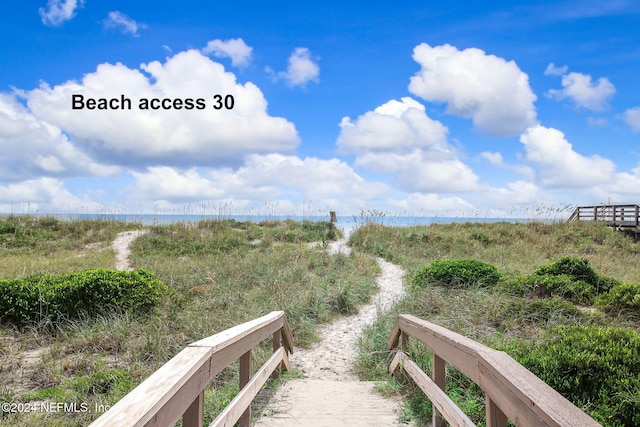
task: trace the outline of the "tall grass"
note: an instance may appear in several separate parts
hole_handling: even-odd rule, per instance
[[[640,282],[640,244],[630,236],[613,230],[600,223],[545,223],[539,222],[513,223],[457,223],[395,228],[373,223],[366,224],[351,235],[350,244],[354,249],[398,263],[407,270],[407,296],[391,311],[382,315],[371,327],[366,329],[360,341],[356,371],[363,380],[382,380],[387,377],[386,370],[392,356],[385,346],[395,318],[400,313],[408,313],[440,325],[492,347],[499,349],[512,342],[531,342],[556,325],[580,325],[619,326],[640,331],[640,326],[634,318],[624,315],[610,316],[598,311],[577,307],[567,301],[556,299],[536,301],[513,296],[494,288],[476,286],[466,289],[435,286],[420,287],[411,285],[411,279],[419,268],[439,259],[474,259],[494,265],[508,278],[528,273],[563,256],[586,258],[598,273],[626,282]],[[447,394],[479,425],[484,425],[484,404],[481,390],[453,369],[449,369]],[[411,416],[426,422],[431,417],[431,404],[411,381],[400,375],[397,383],[387,388],[405,396]],[[413,342],[409,351],[413,359],[429,373],[431,352]]]
[[[272,221],[256,223],[225,220],[180,223],[149,227],[149,232],[134,242],[130,259],[134,268],[147,268],[170,287],[170,295],[155,311],[143,316],[122,312],[47,325],[35,324],[25,327],[0,324],[0,401],[26,402],[33,401],[87,402],[92,409],[95,404],[111,405],[161,366],[189,343],[275,310],[284,310],[292,329],[296,346],[306,346],[317,340],[316,326],[344,313],[352,313],[374,293],[378,267],[367,255],[329,255],[324,245],[309,246],[309,242],[333,240],[339,234],[333,225],[326,223]],[[29,257],[56,257],[63,252],[67,258],[101,249],[86,244],[108,247],[118,231],[134,228],[136,224],[100,223],[78,225],[55,223],[60,230],[50,233],[48,224],[22,216],[20,221],[33,227],[29,234],[47,236],[33,247],[17,244],[11,232],[0,234],[13,243],[2,248],[5,254],[23,253]],[[3,416],[2,425],[85,425],[100,415],[93,410],[87,413],[13,414]],[[217,376],[206,389],[207,420],[211,420],[237,391],[237,365],[232,365]],[[266,360],[271,347],[268,343],[252,352],[253,366],[258,366]],[[78,265],[60,258],[53,269],[68,271]],[[6,266],[6,277],[13,277],[25,268],[20,264]],[[33,264],[33,271],[48,271],[48,264]]]
[[[109,268],[115,261],[115,254],[111,248],[111,244],[117,233],[139,227],[139,225],[107,220],[87,220],[67,221],[45,216],[8,215],[0,217],[0,277],[25,277],[39,272],[60,273],[74,271],[84,268]]]

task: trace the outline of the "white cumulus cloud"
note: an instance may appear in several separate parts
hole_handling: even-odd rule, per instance
[[[340,123],[341,130],[336,143],[342,152],[356,154],[355,165],[380,173],[391,174],[395,182],[403,190],[409,192],[435,192],[440,193],[476,190],[478,178],[469,167],[459,160],[455,151],[446,140],[447,128],[439,122],[427,117],[424,106],[409,97],[405,97],[400,101],[392,100],[360,116],[354,121],[345,116]]]
[[[45,83],[26,94],[29,108],[37,117],[59,128],[74,141],[75,145],[103,161],[138,166],[169,165],[210,166],[215,164],[240,162],[244,155],[252,153],[291,152],[300,142],[294,125],[283,118],[269,116],[266,111],[267,103],[260,89],[250,81],[242,85],[236,81],[236,76],[196,50],[189,50],[175,55],[162,63],[155,61],[133,69],[120,64],[100,64],[94,72],[85,75],[81,82],[71,81],[52,87]],[[82,95],[86,98],[131,99],[131,109],[104,111],[72,108],[72,95]],[[142,109],[138,106],[143,99],[169,100],[166,109]],[[213,109],[218,103],[213,96],[233,97],[234,101],[231,109]],[[187,99],[194,105],[200,98],[204,109],[186,109]]]
[[[273,153],[265,155],[257,154],[247,156],[244,163],[236,169],[230,168],[210,168],[199,170],[191,168],[186,171],[171,167],[150,167],[144,172],[133,172],[136,182],[133,192],[137,198],[152,200],[163,200],[172,202],[188,200],[212,200],[216,201],[239,200],[245,203],[272,203],[278,201],[295,205],[309,200],[316,206],[341,206],[346,210],[347,205],[354,211],[365,206],[372,200],[382,197],[388,190],[388,186],[380,182],[368,182],[353,171],[349,165],[338,159],[321,159],[313,157],[301,158],[295,156]]]
[[[549,63],[544,72],[544,75],[561,76],[565,74],[566,74],[568,70],[568,66],[557,67],[554,63]]]
[[[103,21],[104,28],[109,28],[120,29],[121,32],[127,34],[131,34],[134,36],[138,36],[138,30],[146,28],[146,24],[139,23],[134,20],[125,14],[119,11],[112,11],[108,13],[108,17]]]
[[[482,152],[480,155],[487,160],[494,166],[499,167],[504,165],[504,161],[502,156],[501,153],[497,152],[494,153],[490,152]]]
[[[563,89],[553,89],[548,91],[546,95],[551,98],[557,100],[569,99],[579,107],[598,112],[606,109],[608,105],[607,101],[616,91],[614,85],[606,78],[601,77],[594,83],[590,75],[574,72],[562,76],[562,83]]]
[[[627,109],[623,115],[623,119],[631,128],[635,132],[640,132],[640,107],[636,107]]]
[[[65,186],[63,181],[55,178],[44,177],[13,183],[0,184],[0,211],[5,212],[11,212],[17,209],[26,212],[63,212],[67,213],[78,212],[99,212],[102,207],[100,204],[85,197],[79,197],[71,193]]]
[[[99,163],[73,144],[60,128],[38,118],[19,102],[14,95],[0,93],[0,147],[2,147],[2,156],[0,156],[0,180],[15,181],[30,179],[38,176],[65,177],[85,175],[111,175],[118,172],[119,168],[115,166]]]
[[[39,178],[6,185],[0,185],[0,200],[14,202],[47,202],[53,199],[74,199],[74,197],[64,186],[61,180],[50,178]]]
[[[232,65],[236,67],[244,67],[248,66],[251,60],[253,48],[247,45],[242,38],[224,40],[218,39],[212,40],[207,43],[207,46],[202,49],[202,52],[207,55],[212,54],[216,57],[221,58],[227,57],[231,59]]]
[[[305,86],[309,81],[318,82],[320,71],[319,65],[314,60],[311,56],[311,51],[307,48],[300,47],[295,49],[288,59],[288,65],[287,70],[276,73],[274,71],[267,67],[266,71],[277,79],[282,79],[290,86]]]
[[[493,187],[486,191],[481,196],[485,205],[498,209],[507,209],[515,207],[517,205],[523,205],[542,202],[542,195],[539,187],[530,181],[520,180],[507,183],[505,187]]]
[[[534,165],[537,179],[544,187],[585,188],[609,182],[615,175],[615,163],[596,154],[588,157],[577,153],[561,131],[553,128],[547,128],[539,125],[528,129],[520,138],[525,147],[525,160]]]
[[[148,168],[145,173],[132,171],[132,174],[136,180],[137,191],[146,198],[152,200],[156,199],[176,201],[198,199],[213,199],[221,197],[225,192],[218,188],[209,180],[199,174],[195,167],[183,172],[167,166],[156,166]]]
[[[455,47],[448,44],[434,47],[423,43],[414,48],[413,59],[420,64],[421,70],[412,77],[409,86],[410,92],[428,101],[446,103],[448,113],[473,120],[474,125],[483,133],[494,136],[503,136],[520,134],[526,128],[536,124],[536,111],[533,103],[537,99],[530,87],[528,76],[513,62],[486,53],[478,48],[471,48],[460,51]]]
[[[478,177],[470,168],[451,153],[416,149],[410,153],[372,152],[360,155],[356,159],[356,165],[365,167],[374,171],[392,174],[395,181],[405,192],[423,192],[444,193],[472,191],[478,189]]]
[[[75,15],[75,10],[83,5],[83,0],[49,0],[47,4],[47,8],[40,8],[39,13],[44,24],[50,26],[60,26],[65,22],[72,19]]]
[[[403,97],[400,101],[392,100],[362,115],[354,122],[348,117],[344,117],[340,123],[341,131],[337,143],[341,150],[347,152],[357,152],[389,150],[399,151],[398,150],[441,145],[446,145],[447,128],[439,122],[428,117],[423,105],[408,97]]]

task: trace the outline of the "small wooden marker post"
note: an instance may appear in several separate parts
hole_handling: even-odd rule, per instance
[[[336,213],[335,211],[330,211],[330,222],[335,223],[333,222],[337,222],[337,218]]]

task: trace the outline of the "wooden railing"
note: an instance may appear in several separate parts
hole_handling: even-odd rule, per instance
[[[552,426],[581,427],[600,426],[594,420],[517,362],[504,352],[494,350],[470,339],[439,326],[410,315],[399,315],[389,339],[389,348],[398,350],[388,369],[392,374],[400,365],[433,403],[433,427],[445,426],[445,419],[453,426],[474,426],[473,422],[457,407],[445,393],[446,363],[449,363],[481,387],[484,392],[486,401],[486,427],[506,427],[508,419],[518,426]],[[409,338],[415,339],[432,350],[432,379],[423,372],[401,349],[407,347]]]
[[[640,205],[630,204],[628,205],[610,205],[588,206],[583,206],[577,207],[567,221],[603,221],[612,226],[627,227],[640,227]]]
[[[286,370],[290,369],[287,353],[293,353],[293,339],[284,312],[276,311],[267,315],[234,327],[189,345],[113,406],[112,408],[97,419],[89,426],[173,426],[178,419],[182,417],[184,427],[203,427],[204,390],[213,377],[236,360],[240,358],[240,391],[211,425],[216,426],[232,426],[239,420],[241,426],[249,426],[251,417],[250,404],[267,380],[281,365]],[[250,378],[251,349],[271,335],[273,336],[273,354],[254,376]]]

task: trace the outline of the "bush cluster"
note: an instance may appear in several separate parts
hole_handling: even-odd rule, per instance
[[[640,425],[640,334],[633,330],[611,327],[585,326],[560,326],[548,330],[538,345],[532,346],[530,342],[520,342],[512,344],[504,349],[520,363],[553,388],[579,407],[586,409],[593,418],[604,425],[613,426],[623,426]]]
[[[612,288],[606,293],[601,295],[596,298],[596,305],[606,312],[611,313],[628,313],[640,315],[640,284],[636,283],[629,283],[627,284],[620,284]]]
[[[468,259],[463,259],[459,260],[437,260],[417,271],[412,278],[412,283],[417,286],[423,287],[429,284],[438,284],[455,287],[467,287],[471,285],[478,284],[482,286],[493,286],[501,280],[502,276],[495,266],[479,261]]]
[[[615,279],[599,275],[589,264],[588,259],[579,259],[571,257],[562,257],[552,263],[542,266],[529,275],[523,276],[517,276],[505,282],[504,287],[509,293],[520,296],[553,297],[561,297],[576,303],[591,305],[597,296],[606,292],[620,283]]]
[[[144,311],[157,304],[168,289],[166,285],[154,277],[153,273],[143,269],[133,272],[96,269],[57,275],[42,273],[27,278],[11,279],[0,279],[0,321],[20,324],[32,321],[39,321],[46,317],[54,321],[61,317],[76,318],[84,314],[91,316],[113,310]]]

